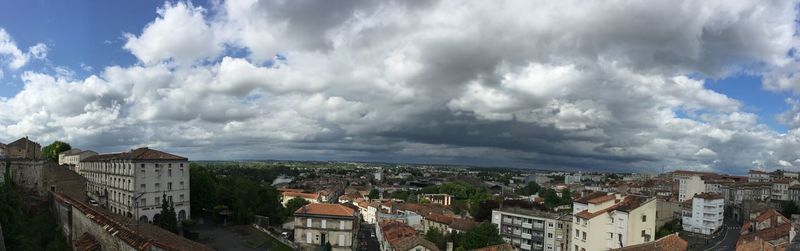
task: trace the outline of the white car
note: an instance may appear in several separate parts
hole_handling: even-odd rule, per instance
[[[89,202],[92,206],[99,206],[99,203],[96,201],[92,199],[90,199]]]

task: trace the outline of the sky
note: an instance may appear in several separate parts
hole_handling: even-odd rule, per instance
[[[571,170],[659,172],[679,169],[740,174],[752,168],[800,170],[800,74],[797,1],[540,1],[518,0],[486,1],[309,1],[84,1],[4,0],[0,9],[0,143],[27,136],[45,145],[59,139],[79,148],[108,153],[146,146],[169,151],[195,160],[232,159],[270,159],[372,161],[476,165]]]

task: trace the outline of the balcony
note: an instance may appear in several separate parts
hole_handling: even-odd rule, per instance
[[[524,228],[531,228],[533,227],[531,223],[523,223],[522,226]]]
[[[528,233],[522,233],[521,236],[523,239],[531,239],[532,237],[532,235]]]
[[[520,247],[521,249],[526,250],[531,250],[531,245],[527,244],[522,244]]]

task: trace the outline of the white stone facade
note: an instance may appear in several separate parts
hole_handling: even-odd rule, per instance
[[[724,202],[722,197],[718,195],[713,195],[709,194],[708,196],[702,195],[695,196],[692,201],[691,211],[687,210],[683,213],[682,221],[684,230],[696,233],[709,235],[713,233],[723,224],[724,210]]]
[[[190,204],[189,161],[185,158],[147,149],[138,149],[129,153],[97,155],[79,163],[78,173],[87,178],[87,192],[90,197],[97,200],[110,211],[131,218],[135,217],[142,221],[152,222],[157,215],[160,217],[162,198],[166,197],[168,201],[171,201],[179,221],[190,218]],[[137,152],[146,151],[150,154],[143,154],[137,157]],[[141,156],[158,156],[150,158]]]

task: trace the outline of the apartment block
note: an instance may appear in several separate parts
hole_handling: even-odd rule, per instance
[[[573,204],[574,221],[572,223],[573,234],[571,251],[586,251],[605,250],[646,243],[654,240],[656,221],[656,197],[626,196],[602,192],[595,192],[575,200]]]
[[[501,235],[505,241],[520,250],[569,251],[572,216],[568,214],[559,214],[532,209],[516,207],[507,207],[493,210],[492,215],[492,223],[498,226]]]
[[[721,195],[713,193],[703,193],[694,196],[690,203],[687,203],[688,207],[683,213],[682,221],[684,230],[696,233],[709,235],[713,233],[722,226],[724,214],[724,203]]]
[[[162,199],[166,198],[174,207],[179,221],[190,218],[190,193],[189,164],[187,158],[148,148],[139,148],[129,152],[94,155],[86,158],[80,162],[76,171],[87,179],[87,194],[112,212],[131,218],[135,217],[141,222],[150,222],[159,217],[162,205]]]

